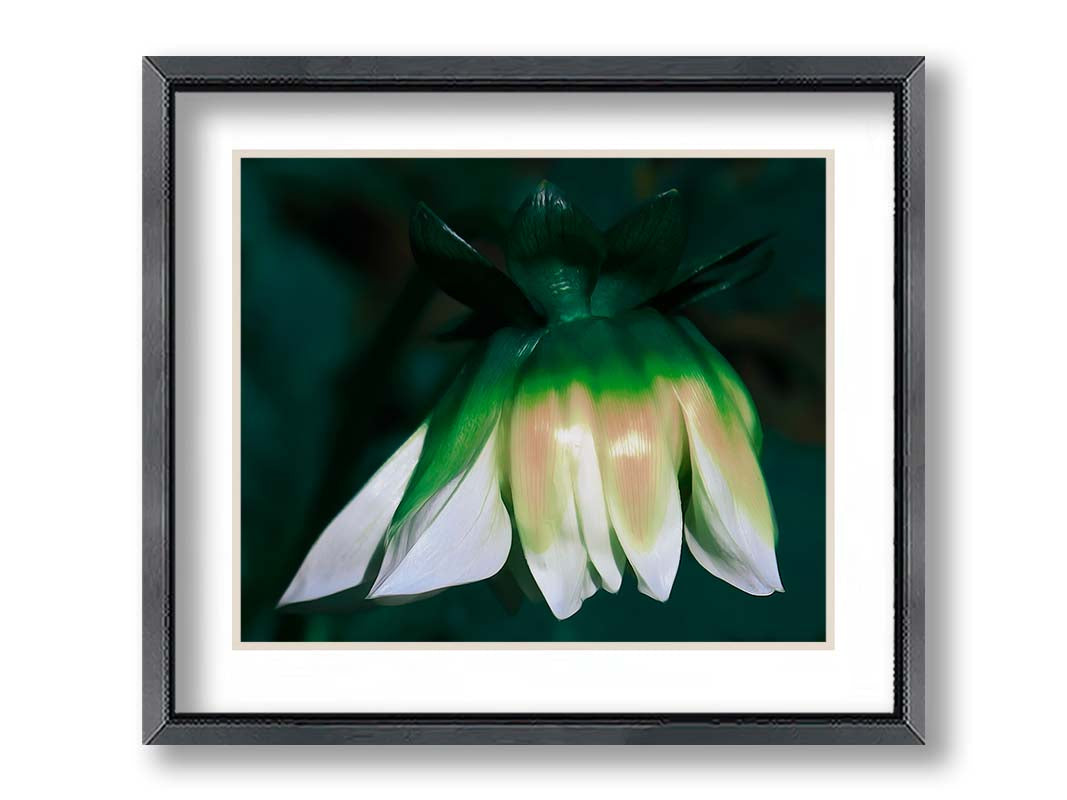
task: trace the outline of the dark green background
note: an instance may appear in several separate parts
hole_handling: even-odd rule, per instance
[[[241,169],[241,634],[244,641],[822,641],[825,637],[825,161],[818,159],[245,159]],[[603,229],[654,193],[679,188],[691,226],[684,265],[697,263],[770,231],[775,233],[773,267],[760,278],[688,309],[689,316],[738,369],[753,395],[767,431],[762,463],[779,524],[778,556],[785,592],[764,598],[749,596],[706,573],[684,548],[672,596],[664,605],[638,593],[631,570],[617,596],[599,591],[569,620],[557,621],[543,603],[524,599],[506,569],[495,579],[448,590],[433,598],[402,606],[377,606],[343,594],[327,602],[279,611],[274,606],[320,531],[369,476],[422,421],[463,360],[466,345],[435,342],[432,334],[459,315],[463,308],[433,288],[414,267],[407,241],[407,219],[420,199],[493,260],[502,263],[501,243],[514,210],[542,177],[553,181]]]

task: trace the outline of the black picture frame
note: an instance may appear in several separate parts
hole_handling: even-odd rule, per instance
[[[142,64],[143,217],[143,448],[142,731],[145,744],[923,744],[925,735],[924,616],[924,60],[920,57],[553,57],[365,57],[147,57]],[[174,468],[174,276],[175,108],[176,95],[187,92],[360,92],[430,91],[889,92],[894,106],[895,427],[894,708],[888,714],[717,714],[695,713],[631,714],[177,714],[174,701],[175,515]]]

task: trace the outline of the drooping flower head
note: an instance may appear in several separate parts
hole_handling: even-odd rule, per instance
[[[479,340],[455,381],[427,419],[327,526],[309,553],[279,604],[284,606],[363,586],[369,600],[407,600],[492,576],[504,567],[513,546],[520,548],[533,583],[557,619],[569,618],[598,588],[617,593],[629,568],[641,592],[664,603],[670,596],[684,541],[693,557],[713,575],[753,596],[782,591],[775,553],[777,534],[773,511],[758,461],[762,434],[756,408],[734,369],[677,310],[682,306],[757,274],[769,261],[747,259],[764,241],[750,242],[700,268],[677,275],[686,233],[676,191],[663,193],[603,233],[555,187],[544,181],[516,212],[507,243],[507,277],[421,203],[411,219],[411,244],[416,261],[446,293],[473,309],[450,336]]]

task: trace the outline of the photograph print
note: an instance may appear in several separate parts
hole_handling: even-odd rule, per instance
[[[236,337],[235,479],[239,488],[235,646],[322,647],[512,644],[519,646],[832,646],[832,545],[827,510],[832,481],[827,410],[833,387],[826,342],[831,310],[832,153],[478,154],[269,153],[235,153]]]

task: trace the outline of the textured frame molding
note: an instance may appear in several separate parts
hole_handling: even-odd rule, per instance
[[[682,58],[286,57],[151,57],[142,62],[143,373],[142,466],[142,738],[145,743],[186,744],[923,744],[925,735],[925,530],[924,413],[925,87],[922,57],[686,57]],[[175,97],[178,92],[223,91],[429,91],[886,91],[894,100],[895,439],[894,604],[894,711],[883,715],[833,714],[380,714],[177,714],[174,703],[174,319],[174,153]]]

